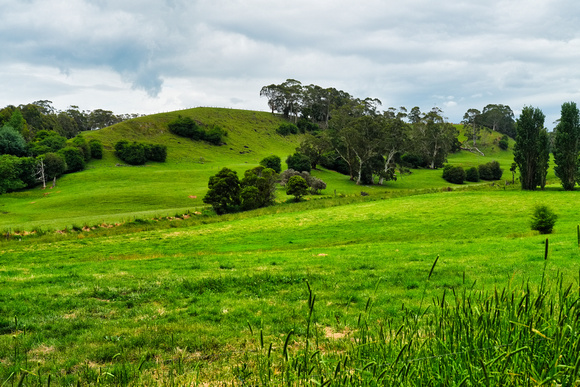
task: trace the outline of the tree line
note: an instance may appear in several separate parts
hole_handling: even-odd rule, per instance
[[[370,184],[378,177],[379,184],[396,178],[396,165],[420,166],[433,169],[442,167],[449,153],[459,151],[456,128],[444,116],[442,110],[436,107],[427,112],[421,112],[420,107],[414,107],[409,111],[405,107],[380,110],[381,100],[374,98],[357,98],[344,91],[333,88],[325,88],[315,85],[304,86],[297,80],[290,79],[278,85],[274,84],[262,87],[260,94],[268,99],[268,105],[273,113],[278,113],[296,125],[296,130],[284,123],[278,131],[281,135],[300,132],[310,132],[297,150],[287,161],[304,163],[304,156],[310,161],[311,168],[316,168],[317,164],[348,174],[357,184]]]
[[[34,186],[40,183],[44,186],[51,180],[55,182],[58,177],[65,173],[83,170],[90,159],[100,159],[103,155],[103,145],[96,139],[88,141],[79,133],[83,131],[97,129],[120,122],[127,119],[137,117],[137,115],[116,115],[109,111],[99,109],[91,111],[80,111],[77,106],[72,106],[65,111],[59,111],[54,108],[51,101],[43,100],[16,107],[11,105],[0,110],[0,194]],[[152,150],[151,146],[145,149]]]

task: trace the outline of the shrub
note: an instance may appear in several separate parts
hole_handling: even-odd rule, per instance
[[[546,205],[537,205],[532,216],[531,223],[531,229],[539,231],[542,234],[548,234],[552,233],[553,227],[556,221],[558,216]]]
[[[167,155],[167,146],[158,144],[144,144],[145,156],[147,160],[155,161],[160,162],[165,162]]]
[[[281,158],[275,155],[271,155],[266,157],[258,163],[266,168],[270,168],[273,169],[276,173],[280,173],[281,171]]]
[[[480,180],[479,175],[478,168],[476,167],[472,167],[468,169],[467,168],[466,173],[465,180],[471,182],[477,182]]]
[[[67,167],[67,172],[74,172],[83,170],[85,167],[85,163],[84,156],[82,152],[79,148],[72,146],[67,146],[59,151],[58,154],[65,160]]]
[[[461,166],[456,166],[446,165],[443,170],[443,178],[447,181],[454,184],[463,184],[466,177],[466,174],[464,170]]]
[[[284,136],[291,134],[296,134],[300,131],[299,130],[297,126],[291,123],[282,123],[276,130],[277,133]]]
[[[8,154],[18,156],[24,156],[26,153],[26,143],[23,136],[15,129],[10,126],[4,125],[0,130],[0,154]]]
[[[500,163],[494,160],[488,163],[480,165],[478,168],[479,170],[479,175],[480,179],[485,180],[498,180],[502,178],[503,171],[500,167]]]
[[[310,132],[314,132],[319,130],[320,129],[318,125],[305,118],[300,118],[297,124],[298,130],[299,128],[300,133]]]
[[[286,163],[289,169],[293,169],[300,172],[304,171],[311,172],[311,163],[309,158],[305,155],[297,152],[290,156],[286,159]]]
[[[144,145],[136,142],[130,143],[127,141],[123,140],[115,144],[116,154],[120,159],[127,163],[131,165],[142,165],[146,163],[145,149]]]
[[[89,142],[90,151],[91,153],[91,157],[94,159],[102,159],[103,155],[103,147],[102,143],[98,140],[92,138]]]
[[[427,164],[421,156],[414,154],[408,153],[406,153],[401,156],[401,162],[404,166],[417,169],[421,167],[425,167]]]
[[[91,150],[90,146],[83,136],[79,135],[69,141],[71,145],[76,147],[80,149],[83,155],[83,157],[85,161],[86,162],[90,161],[91,157]]]
[[[509,139],[507,135],[503,135],[498,144],[500,149],[505,150],[507,150],[509,146]]]
[[[218,126],[212,126],[205,131],[203,139],[208,142],[214,145],[220,145],[222,142],[222,138],[225,134],[225,131],[223,130]]]
[[[300,176],[296,175],[291,177],[286,185],[286,193],[295,197],[295,201],[300,201],[300,199],[308,193],[308,188],[309,188],[308,184],[304,178]]]

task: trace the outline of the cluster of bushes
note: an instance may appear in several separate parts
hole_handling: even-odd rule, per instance
[[[225,168],[209,179],[208,186],[209,190],[203,199],[203,202],[211,205],[217,214],[222,214],[250,210],[267,206],[274,203],[275,197],[276,183],[278,179],[278,175],[273,169],[261,166],[245,171],[243,180],[239,179],[236,171]]]
[[[214,125],[205,127],[198,125],[195,121],[188,117],[177,116],[179,117],[169,123],[168,127],[171,132],[179,136],[189,138],[198,141],[205,141],[215,145],[220,145],[224,136],[228,136],[226,132],[218,126]]]
[[[123,161],[131,165],[143,165],[147,161],[165,162],[167,155],[167,146],[158,144],[141,143],[135,142],[131,143],[126,140],[121,140],[115,144],[115,154]]]
[[[277,133],[283,136],[286,136],[292,134],[296,134],[301,133],[303,134],[309,132],[316,132],[320,129],[318,125],[314,123],[307,119],[301,118],[296,125],[288,122],[282,123],[276,130]]]
[[[326,189],[326,183],[320,179],[311,175],[309,172],[305,171],[299,172],[292,169],[288,169],[280,174],[280,185],[287,186],[290,179],[294,176],[299,176],[303,178],[307,185],[307,189],[309,190],[311,194],[319,194],[321,190]]]
[[[287,157],[286,162],[288,169],[292,169],[298,171],[302,171],[311,172],[311,161],[309,157],[301,153],[297,152]]]
[[[42,130],[38,131],[28,144],[18,131],[8,126],[4,126],[0,130],[0,174],[3,178],[0,182],[0,194],[26,188],[31,188],[36,185],[59,177],[63,174],[83,170],[90,159],[101,159],[103,155],[103,145],[96,139],[88,141],[81,135],[69,140],[52,131]]]
[[[495,160],[488,163],[479,165],[478,167],[471,167],[466,171],[460,166],[456,166],[446,165],[443,170],[443,178],[447,181],[454,184],[461,184],[465,181],[473,182],[477,182],[481,180],[485,180],[492,181],[501,179],[503,172],[498,161]]]

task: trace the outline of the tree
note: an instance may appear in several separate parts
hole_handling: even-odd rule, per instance
[[[293,114],[294,116],[295,122],[300,109],[300,102],[302,95],[302,87],[301,82],[293,79],[288,79],[280,85],[270,84],[272,85],[261,87],[260,96],[265,96],[268,100],[268,105],[273,113],[276,112],[283,114],[284,118],[289,119]]]
[[[442,177],[447,181],[454,184],[463,184],[466,178],[466,173],[464,169],[460,166],[453,166],[448,164],[444,168]]]
[[[242,209],[246,210],[251,209],[265,207],[274,203],[275,199],[276,184],[279,176],[273,169],[260,166],[255,168],[245,171],[244,176],[240,183],[241,189],[241,197]],[[254,187],[255,189],[249,189],[249,187]]]
[[[281,160],[279,156],[273,155],[271,155],[266,157],[259,162],[260,165],[266,168],[270,168],[274,170],[277,174],[281,172]]]
[[[540,166],[540,153],[545,150],[539,148],[544,145],[540,138],[540,134],[543,129],[545,116],[541,110],[530,106],[525,106],[516,122],[516,143],[514,147],[514,160],[520,170],[522,190],[535,190],[537,186]]]
[[[291,177],[286,185],[286,193],[295,197],[295,201],[300,201],[300,199],[308,193],[308,188],[309,188],[308,184],[304,178],[300,176],[296,175]]]
[[[95,159],[102,159],[103,157],[103,146],[101,142],[99,140],[95,139],[91,139],[89,142],[91,157]]]
[[[3,176],[0,180],[0,194],[14,191],[25,187],[26,185],[20,178],[20,172],[19,165],[20,161],[18,157],[13,155],[5,154],[0,156],[0,176]]]
[[[59,151],[58,154],[65,160],[67,167],[67,172],[74,172],[83,170],[85,167],[85,163],[84,156],[82,152],[79,148],[72,146],[67,146]]]
[[[286,162],[288,169],[293,169],[300,172],[304,171],[311,172],[311,161],[307,156],[297,152],[292,155],[289,155]]]
[[[327,151],[331,149],[331,143],[325,131],[324,133],[315,136],[310,134],[306,134],[300,145],[296,150],[299,153],[306,155],[309,159],[311,163],[311,169],[315,169],[320,162],[323,156]]]
[[[579,164],[578,157],[579,159],[580,119],[580,114],[579,110],[574,102],[565,102],[561,108],[561,117],[555,129],[554,154],[554,161],[556,165],[554,169],[556,176],[560,179],[564,190],[573,190],[575,186],[578,173]]]
[[[452,149],[457,136],[457,131],[454,126],[447,122],[442,115],[442,111],[438,108],[434,108],[428,113],[424,114],[420,120],[413,125],[413,140],[416,153],[426,162],[430,169],[440,168],[446,160],[447,156]]]
[[[240,182],[236,172],[227,168],[223,168],[220,172],[210,178],[208,184],[209,189],[207,193],[203,198],[203,202],[212,206],[215,211],[219,215],[230,212],[235,212],[240,205],[240,190],[241,192]]]
[[[546,184],[546,180],[549,166],[550,154],[550,140],[549,135],[546,129],[543,127],[540,131],[538,139],[538,165],[536,181],[542,190],[544,190]]]
[[[379,185],[382,185],[385,179],[389,180],[391,177],[395,177],[395,169],[396,165],[394,161],[396,156],[403,153],[405,149],[409,146],[409,127],[403,120],[406,116],[406,109],[401,107],[397,113],[394,109],[390,109],[384,113],[385,120],[383,129],[384,131],[382,138],[381,148],[381,152],[384,157],[384,166],[383,170],[380,174],[379,181]]]
[[[16,156],[24,156],[26,153],[26,142],[22,135],[15,129],[8,125],[4,125],[0,130],[0,154],[8,154]]]
[[[514,138],[516,134],[514,116],[512,109],[508,105],[496,104],[489,104],[483,108],[481,115],[481,124],[490,129],[509,136]]]
[[[472,108],[467,110],[463,117],[463,121],[462,122],[466,131],[466,137],[469,133],[472,138],[474,148],[476,145],[476,141],[478,138],[480,130],[478,123],[480,119],[481,113],[479,110]]]

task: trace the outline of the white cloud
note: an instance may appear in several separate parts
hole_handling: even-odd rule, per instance
[[[385,106],[420,106],[424,111],[439,103],[451,121],[460,121],[465,111],[473,107],[481,109],[488,103],[504,103],[519,111],[524,104],[540,107],[550,117],[558,115],[561,103],[579,98],[580,90],[580,30],[580,3],[561,0],[554,1],[494,0],[480,4],[458,0],[436,3],[426,0],[399,2],[372,0],[356,3],[340,0],[277,2],[262,0],[27,0],[5,0],[0,18],[0,40],[3,50],[0,62],[0,104],[15,104],[44,99],[79,105],[83,108],[101,107],[120,112],[156,112],[201,105],[224,106],[267,110],[266,102],[258,97],[261,86],[294,78],[306,83],[338,88],[360,97],[378,97]],[[437,95],[454,96],[451,100],[433,98]]]

